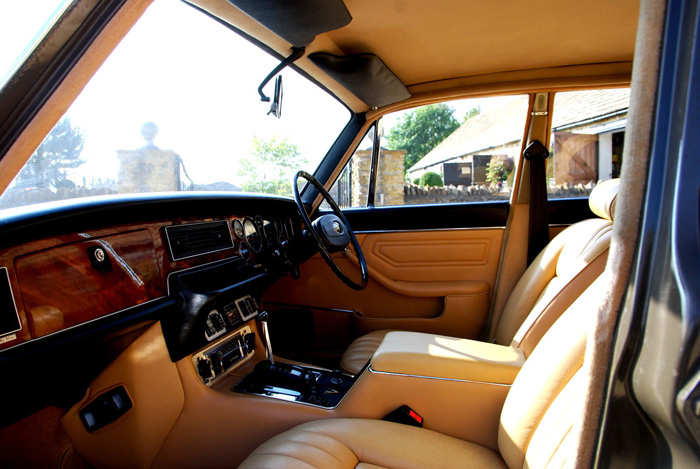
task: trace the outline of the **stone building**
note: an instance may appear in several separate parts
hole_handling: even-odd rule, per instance
[[[372,159],[371,154],[371,149],[359,149],[354,153],[350,162],[343,171],[338,179],[329,191],[340,207],[364,206],[367,200],[369,188],[368,183]],[[380,151],[377,172],[378,170],[377,186],[375,190],[375,205],[404,205],[404,166],[405,150],[387,150],[383,148]]]
[[[551,187],[566,184],[582,184],[619,176],[629,100],[629,89],[608,89],[556,94],[555,99],[550,150],[553,155],[548,161],[548,175]],[[484,112],[467,121],[407,171],[409,179],[413,180],[430,170],[443,176],[446,185],[478,185],[486,183],[486,165],[495,160],[518,159],[527,111],[527,97],[523,96],[499,108]]]
[[[154,145],[154,140],[158,132],[158,127],[153,122],[146,122],[140,130],[147,144],[143,147],[135,150],[116,150],[119,163],[118,193],[160,192],[181,190],[180,173],[180,156],[172,150],[163,150]]]

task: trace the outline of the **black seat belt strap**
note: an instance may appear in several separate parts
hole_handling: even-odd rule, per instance
[[[527,262],[529,266],[540,252],[549,242],[549,230],[547,200],[546,171],[546,164],[545,162],[549,155],[548,149],[538,140],[533,140],[527,147],[524,152],[524,158],[528,160],[530,164],[529,173],[530,189],[529,212],[529,233]]]

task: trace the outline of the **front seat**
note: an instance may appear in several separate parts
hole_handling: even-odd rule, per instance
[[[561,467],[572,462],[576,449],[573,445],[574,425],[581,413],[585,375],[582,371],[587,336],[597,295],[604,288],[599,278],[561,316],[546,333],[519,372],[506,399],[500,416],[497,451],[424,428],[418,428],[385,421],[362,419],[331,419],[308,422],[270,439],[257,448],[239,468],[353,468],[357,467],[446,468],[490,468]]]
[[[510,345],[521,349],[527,357],[546,331],[563,312],[604,270],[610,244],[615,205],[620,179],[611,179],[598,184],[590,194],[589,205],[592,212],[600,217],[579,222],[565,229],[544,248],[520,278],[506,304],[493,336],[494,342],[501,345]],[[352,342],[341,358],[341,368],[352,374],[358,374],[368,362],[390,330],[377,330],[358,338]]]

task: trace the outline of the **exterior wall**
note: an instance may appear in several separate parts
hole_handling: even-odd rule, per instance
[[[426,172],[431,171],[441,175],[444,180],[445,174],[443,164],[448,163],[468,163],[472,164],[472,170],[471,185],[477,185],[486,183],[486,167],[489,157],[499,157],[503,159],[510,157],[517,161],[521,147],[520,140],[480,150],[476,152],[458,156],[446,161],[424,168],[417,169],[409,172],[408,177],[410,182],[420,177]],[[473,160],[478,156],[478,161]]]
[[[159,149],[155,147],[146,147],[136,150],[118,150],[117,154],[119,162],[119,170],[118,193],[124,193],[176,191],[180,190],[179,169],[179,155],[172,151]]]
[[[625,113],[604,119],[598,119],[584,124],[555,129],[553,133],[552,146],[553,154],[550,158],[548,174],[550,181],[550,186],[559,186],[565,184],[583,184],[611,178],[614,172],[613,153],[613,135],[624,131],[624,126],[620,127],[620,121],[628,117]]]
[[[375,200],[375,205],[404,205],[404,163],[405,151],[399,150],[389,150],[381,149],[378,167],[378,173]],[[367,200],[369,186],[368,186],[371,164],[371,150],[360,150],[353,155],[352,164],[352,197],[353,203]]]

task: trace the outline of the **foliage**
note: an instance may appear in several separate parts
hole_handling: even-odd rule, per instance
[[[453,116],[454,108],[442,103],[417,108],[403,115],[387,136],[387,147],[391,150],[405,150],[404,170],[406,170],[415,164],[459,127],[459,122]]]
[[[239,174],[243,178],[242,187],[243,191],[292,196],[292,178],[298,168],[302,167],[307,161],[301,156],[297,146],[285,140],[274,137],[266,141],[256,136],[253,141],[253,149],[251,157],[242,159]]]
[[[17,177],[17,190],[32,189],[72,189],[76,187],[74,182],[68,179],[67,170],[77,168],[85,162],[80,157],[83,148],[84,138],[79,128],[72,126],[69,119],[65,118],[57,124],[39,146]]]
[[[500,185],[507,180],[508,177],[512,172],[514,168],[514,160],[508,157],[503,159],[493,159],[487,164],[486,171],[486,179],[490,184]]]
[[[475,106],[477,107],[472,108],[466,112],[462,122],[463,123],[472,118],[480,114],[481,114],[481,107],[479,106]]]
[[[430,171],[423,174],[420,178],[420,185],[425,186],[436,187],[440,187],[444,186],[442,178],[439,174]]]

